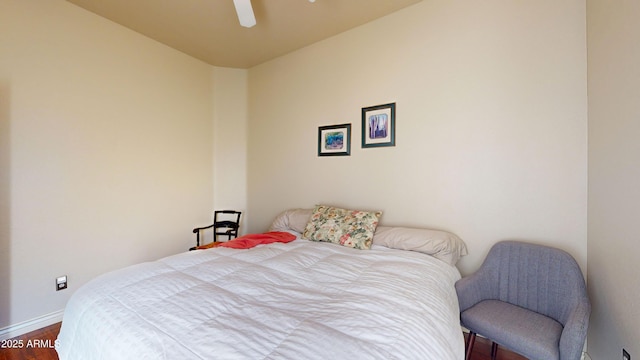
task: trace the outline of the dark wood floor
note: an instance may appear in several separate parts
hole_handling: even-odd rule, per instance
[[[58,356],[53,346],[60,329],[61,323],[52,325],[9,340],[1,344],[6,346],[13,345],[19,347],[14,349],[0,348],[0,360],[58,360]],[[471,360],[490,360],[490,355],[491,343],[479,337],[476,340]],[[497,358],[499,360],[526,360],[526,358],[513,353],[503,348],[499,348]]]
[[[471,359],[472,360],[491,360],[490,352],[491,354],[491,342],[477,335]],[[509,351],[503,347],[499,347],[497,354],[497,360],[528,360],[524,357]],[[465,332],[465,340],[467,339],[467,335]]]
[[[54,347],[55,341],[60,329],[61,323],[57,323],[49,326],[0,343],[4,347],[0,349],[0,360],[59,360]]]

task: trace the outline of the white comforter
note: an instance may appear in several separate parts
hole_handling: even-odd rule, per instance
[[[459,321],[459,310],[454,283],[460,276],[458,269],[422,253],[382,248],[356,250],[328,243],[318,243],[299,239],[287,244],[277,243],[246,250],[219,248],[189,252],[133,266],[98,277],[77,291],[72,297],[65,311],[57,349],[61,360],[86,359],[328,359],[464,359],[464,343]]]

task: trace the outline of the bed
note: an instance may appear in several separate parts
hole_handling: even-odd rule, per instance
[[[75,292],[66,307],[56,349],[61,360],[88,359],[417,359],[464,359],[464,341],[459,322],[459,309],[454,284],[461,276],[454,263],[467,252],[464,243],[452,234],[444,232],[446,239],[431,230],[388,227],[377,227],[370,248],[364,250],[329,242],[306,240],[304,236],[310,209],[284,211],[273,223],[270,230],[292,233],[296,240],[286,243],[277,242],[246,249],[216,248],[186,252],[151,262],[139,264],[103,275],[89,282]],[[416,233],[425,236],[430,239],[415,240]]]

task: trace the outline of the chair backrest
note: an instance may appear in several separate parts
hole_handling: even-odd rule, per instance
[[[499,300],[523,307],[550,317],[565,325],[572,311],[578,303],[588,301],[584,278],[580,269],[574,258],[569,254],[562,250],[541,245],[512,241],[505,241],[494,244],[480,269],[490,272],[492,277],[498,280],[493,282],[491,286],[495,286],[491,292]]]
[[[227,239],[229,240],[233,237],[237,237],[240,225],[240,220],[241,212],[233,210],[218,210],[214,212],[214,219],[213,223],[214,233],[213,235],[216,242],[218,235],[223,235],[228,237]]]

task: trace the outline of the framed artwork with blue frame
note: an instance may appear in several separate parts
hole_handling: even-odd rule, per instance
[[[322,126],[318,128],[318,156],[350,156],[351,128],[351,124],[341,124],[339,125]]]
[[[362,108],[362,148],[395,146],[395,112],[396,104],[394,103],[380,105]]]

